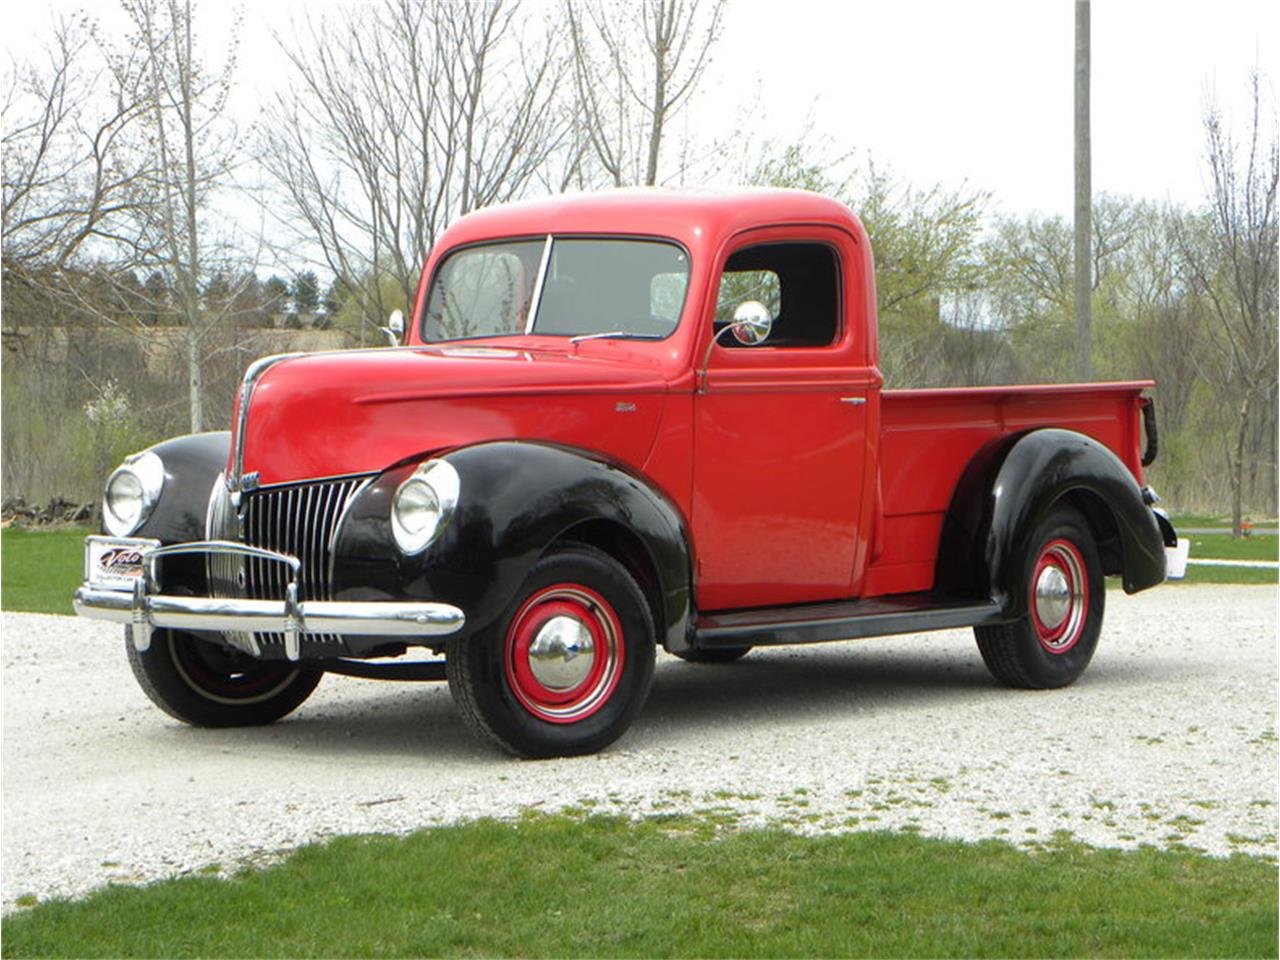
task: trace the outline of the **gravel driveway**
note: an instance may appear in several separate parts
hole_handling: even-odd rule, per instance
[[[891,828],[959,838],[1003,837],[1020,844],[1048,841],[1060,830],[1093,845],[1185,844],[1212,852],[1276,855],[1277,591],[1274,587],[1181,586],[1129,598],[1112,590],[1100,651],[1081,683],[1060,692],[1005,691],[989,680],[969,631],[756,652],[736,666],[694,666],[662,655],[651,700],[632,731],[603,756],[525,763],[500,756],[466,732],[443,684],[390,684],[331,676],[293,717],[266,729],[211,731],[184,727],[155,710],[132,681],[118,628],[62,617],[4,613],[3,893],[6,910],[17,897],[78,894],[111,880],[138,882],[218,864],[225,868],[269,858],[283,848],[339,832],[404,831],[430,823],[576,805],[631,814],[683,810],[736,814],[742,823],[780,822],[804,831]]]

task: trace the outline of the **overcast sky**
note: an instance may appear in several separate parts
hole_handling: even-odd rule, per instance
[[[764,107],[775,123],[785,125],[797,111],[811,109],[819,127],[918,182],[967,182],[992,191],[1004,211],[1070,212],[1072,201],[1074,3],[1069,0],[975,0],[971,2],[829,2],[789,1],[738,3],[721,48],[719,67],[749,66],[763,74]],[[1195,202],[1203,195],[1201,117],[1206,95],[1214,89],[1226,109],[1244,111],[1247,74],[1256,62],[1268,75],[1273,90],[1278,4],[1237,0],[1207,3],[1095,1],[1092,5],[1092,122],[1094,190]]]
[[[737,136],[794,138],[808,118],[842,150],[854,150],[916,183],[970,184],[993,192],[1000,211],[1070,213],[1072,195],[1073,0],[975,0],[971,3],[913,0],[731,0],[727,25],[703,93],[679,128],[732,138],[727,119],[749,115],[750,131]],[[1242,124],[1248,71],[1259,66],[1274,97],[1278,4],[1252,0],[1214,0],[1209,3],[1097,0],[1093,4],[1093,181],[1095,193],[1114,192],[1195,204],[1203,196],[1201,116],[1210,93]],[[271,32],[289,32],[290,20],[324,10],[327,0],[279,0],[245,3],[237,112],[251,117],[262,95],[287,78]],[[9,4],[2,46],[20,55],[45,28],[54,10],[89,9],[109,24],[116,20],[115,3],[54,2]],[[227,31],[236,6],[205,0],[198,6],[205,36],[214,42]]]

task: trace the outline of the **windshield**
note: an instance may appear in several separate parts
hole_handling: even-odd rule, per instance
[[[662,338],[673,332],[678,322],[688,284],[689,258],[678,245],[661,241],[573,238],[542,239],[494,243],[465,248],[448,255],[436,272],[426,303],[423,334],[427,342],[522,333],[575,337],[604,334],[619,337]]]

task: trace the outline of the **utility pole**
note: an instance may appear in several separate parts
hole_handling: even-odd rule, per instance
[[[1074,296],[1077,348],[1077,377],[1082,380],[1093,379],[1091,352],[1091,292],[1092,288],[1091,219],[1090,72],[1090,0],[1075,0],[1074,117],[1074,171],[1075,189],[1074,212]]]

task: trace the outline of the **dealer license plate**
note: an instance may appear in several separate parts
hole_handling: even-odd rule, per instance
[[[131,589],[134,583],[143,573],[143,553],[148,549],[160,546],[159,540],[140,538],[117,538],[101,536],[91,536],[86,539],[85,568],[85,580],[92,586]]]

